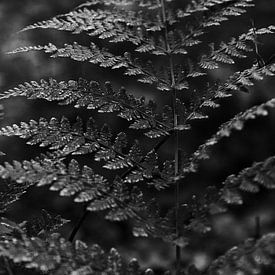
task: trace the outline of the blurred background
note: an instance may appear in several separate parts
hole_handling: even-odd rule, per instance
[[[77,36],[57,31],[31,31],[17,34],[24,26],[38,21],[45,20],[55,15],[68,12],[84,1],[78,0],[73,1],[65,0],[0,0],[0,91],[2,92],[21,83],[51,77],[61,80],[76,79],[81,76],[90,80],[95,80],[103,83],[107,80],[111,81],[115,87],[125,86],[129,93],[146,96],[163,104],[165,99],[160,92],[120,75],[120,73],[98,68],[90,64],[83,64],[67,59],[51,59],[40,51],[17,55],[7,55],[6,52],[22,46],[52,43],[62,44],[76,40],[88,44],[90,38],[82,35]],[[261,161],[275,153],[275,112],[271,111],[270,116],[247,123],[244,131],[234,133],[231,138],[224,140],[212,149],[211,159],[201,163],[199,173],[189,176],[182,184],[184,188],[183,202],[193,194],[204,192],[206,186],[213,185],[219,186],[230,173],[235,173],[257,161]],[[262,233],[275,231],[275,193],[262,191],[258,196],[248,195],[244,207],[234,207],[226,214],[214,218],[214,230],[201,239],[195,240],[192,246],[184,250],[184,260],[193,262],[197,267],[202,269],[208,265],[209,261],[253,234],[255,230],[254,218],[260,216]],[[137,257],[142,264],[160,269],[173,263],[174,255],[174,248],[158,240],[136,239],[131,236],[130,225],[126,223],[109,223],[97,214],[90,214],[79,233],[78,237],[89,243],[98,243],[107,249],[113,246],[118,247],[121,252],[128,257]],[[193,130],[182,138],[182,147],[190,152],[217,130],[219,125],[232,117],[238,112],[275,96],[275,78],[268,78],[257,83],[248,93],[242,93],[223,101],[220,109],[209,112],[210,120],[193,123]],[[91,115],[103,123],[108,120],[115,131],[127,129],[127,123],[112,115],[101,115],[91,111],[74,109],[70,107],[59,107],[55,104],[42,101],[28,101],[23,98],[13,98],[3,102],[5,114],[2,126],[38,118],[42,116],[48,118],[55,116],[60,118],[65,115],[73,120],[78,114],[85,118]],[[8,215],[17,221],[21,221],[39,213],[44,208],[73,222],[64,227],[64,234],[68,236],[73,225],[82,213],[81,205],[73,204],[70,199],[61,198],[46,188],[34,188],[10,209]],[[209,39],[216,41],[228,41],[231,36],[236,36],[250,28],[252,18],[257,28],[275,24],[275,0],[255,0],[256,6],[245,15],[225,23],[223,28],[215,28],[209,35]],[[39,148],[26,146],[23,141],[16,138],[1,138],[1,150],[9,153],[5,161],[29,159],[39,154]],[[248,68],[256,60],[252,55],[250,59],[212,71],[210,77],[214,80],[224,80],[232,73],[242,68]],[[260,52],[265,61],[275,53],[275,35],[270,35],[261,39]],[[173,205],[174,195],[172,189],[157,194],[160,205],[165,209]],[[169,145],[162,149],[163,158],[170,157]]]

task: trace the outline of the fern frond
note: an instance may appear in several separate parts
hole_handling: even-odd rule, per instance
[[[245,11],[246,10],[243,8],[254,7],[253,0],[239,0],[235,1],[229,0],[196,0],[186,5],[185,9],[179,9],[178,12],[178,17],[181,18],[185,18],[195,14],[196,13],[214,12],[213,11],[214,9],[218,10],[224,7],[224,5],[227,10],[228,8],[227,16],[230,16],[231,14],[229,10],[233,11],[237,8],[239,8],[239,13],[244,13]]]
[[[14,161],[13,164],[6,163],[0,166],[0,176],[6,179],[8,178],[18,183],[27,183],[32,185],[41,186],[50,185],[50,190],[54,191],[58,191],[61,196],[74,196],[74,202],[87,203],[87,210],[94,211],[112,210],[114,212],[105,215],[108,219],[119,220],[134,216],[135,214],[134,209],[140,209],[140,205],[134,191],[127,194],[127,189],[124,188],[120,179],[115,179],[111,185],[103,176],[96,174],[90,167],[84,166],[81,170],[80,166],[76,160],[72,159],[67,167],[61,159],[56,160],[49,158],[44,158],[40,159],[20,162]],[[128,204],[123,204],[124,207],[123,212],[120,204],[128,200]],[[120,216],[119,217],[115,211],[116,209],[121,211]],[[129,202],[134,201],[132,204]]]
[[[6,163],[0,166],[0,178],[9,179],[18,184],[28,184],[32,186],[49,186],[51,191],[58,191],[60,196],[73,197],[75,202],[80,203],[85,203],[87,211],[95,212],[103,212],[107,220],[116,221],[126,220],[133,217],[137,224],[142,225],[146,234],[154,237],[161,238],[166,241],[172,242],[173,235],[168,233],[171,229],[161,217],[153,212],[149,215],[150,211],[149,206],[144,202],[142,192],[136,186],[130,187],[121,178],[116,177],[111,184],[103,176],[96,174],[88,165],[81,168],[78,162],[74,159],[67,165],[60,159],[55,159],[47,156],[29,161]],[[137,236],[136,228],[133,235]],[[163,226],[159,225],[163,222]]]
[[[157,40],[151,38],[148,32],[162,29],[161,22],[155,18],[151,16],[145,20],[141,14],[131,11],[121,9],[113,8],[110,10],[102,9],[91,10],[86,8],[84,9],[78,9],[72,12],[54,17],[54,18],[27,26],[22,31],[32,30],[33,29],[54,29],[62,31],[68,31],[76,34],[84,32],[93,37],[94,36],[100,39],[107,40],[112,43],[125,42],[130,42],[136,46],[136,52],[145,52],[157,55],[165,55],[166,51]]]
[[[226,21],[232,16],[238,16],[243,14],[246,12],[246,8],[254,6],[253,4],[253,0],[225,0],[204,1],[198,0],[200,1],[194,1],[183,10],[178,10],[177,17],[179,19],[184,19],[189,16],[197,13],[201,13],[199,21],[197,17],[197,21],[200,23],[196,26],[192,25],[189,30],[185,32],[181,30],[177,30],[173,33],[180,38],[177,43],[172,47],[172,52],[182,51],[186,51],[188,48],[201,43],[200,37],[206,32],[207,28],[218,26],[220,26],[222,22]]]
[[[207,271],[206,274],[212,275],[225,274],[263,274],[265,268],[274,268],[275,244],[275,233],[270,233],[263,236],[259,239],[247,239],[243,244],[234,247],[229,250],[223,255],[218,258],[212,262]]]
[[[246,87],[250,87],[253,86],[255,81],[259,81],[264,79],[266,77],[270,76],[274,76],[275,70],[275,64],[274,63],[270,64],[267,64],[261,67],[258,66],[258,64],[255,64],[250,68],[243,71],[234,73],[225,83],[218,87],[216,92],[215,94],[215,98],[219,98],[226,97],[231,94],[230,93],[241,90]]]
[[[122,6],[122,7],[126,6],[133,5],[133,1],[129,0],[108,0],[103,2],[99,0],[89,0],[82,4],[81,4],[75,8],[76,10],[85,7],[95,6],[97,5],[110,6],[114,5],[115,6]]]
[[[160,90],[170,90],[169,86],[169,82],[159,76],[155,75],[155,73],[150,71],[149,67],[137,63],[137,62],[132,60],[128,53],[125,53],[125,56],[115,55],[111,53],[106,50],[100,49],[93,43],[89,47],[81,45],[76,42],[72,44],[65,44],[63,48],[59,48],[50,42],[48,45],[42,46],[30,46],[18,48],[8,54],[12,54],[33,51],[33,50],[40,51],[51,54],[51,57],[54,58],[60,57],[69,58],[73,60],[81,62],[86,61],[104,68],[119,69],[124,68],[125,72],[123,73],[128,76],[134,76],[138,78],[138,81],[149,84],[155,85]]]
[[[22,195],[26,193],[27,189],[32,185],[28,183],[16,183],[8,181],[3,181],[5,182],[1,182],[0,193],[0,212],[1,214],[6,212],[11,205],[12,204],[18,200],[19,200]]]
[[[147,105],[144,98],[137,98],[130,94],[127,94],[124,88],[122,88],[118,91],[114,91],[110,83],[106,82],[104,88],[94,81],[89,81],[82,79],[75,81],[72,80],[59,82],[54,79],[50,79],[46,81],[42,79],[40,82],[33,81],[19,85],[18,87],[14,88],[0,94],[0,99],[6,99],[10,97],[20,96],[24,96],[30,99],[44,99],[48,101],[57,101],[61,105],[73,104],[77,108],[84,107],[88,109],[95,109],[102,113],[118,112],[118,116],[132,122],[130,128],[145,131],[145,135],[152,138],[168,135],[170,130],[173,128],[173,122],[168,114],[169,110],[165,107],[161,115],[155,112],[155,105],[153,101],[149,101]]]
[[[34,217],[30,220],[22,223],[20,226],[24,232],[26,232],[27,236],[31,237],[40,235],[42,233],[48,233],[56,231],[65,224],[69,222],[69,220],[63,219],[60,215],[54,216],[49,213],[45,210],[43,209],[40,216],[36,216]]]
[[[220,106],[218,100],[230,97],[236,92],[241,91],[247,92],[249,88],[255,85],[255,81],[260,81],[268,77],[275,75],[275,63],[267,64],[260,67],[256,63],[250,68],[243,71],[239,71],[235,73],[231,76],[225,82],[220,84],[216,84],[211,87],[209,87],[203,96],[198,96],[195,92],[192,102],[193,107],[191,113],[190,111],[184,123],[187,123],[194,118],[195,113],[195,118],[199,117],[200,119],[208,117],[205,113],[205,108],[217,108]]]
[[[271,26],[264,28],[255,30],[251,28],[248,32],[241,35],[237,38],[232,38],[229,43],[221,42],[221,43],[218,49],[214,49],[214,45],[210,44],[211,50],[210,55],[203,55],[199,63],[201,68],[206,69],[215,69],[219,67],[219,63],[230,64],[234,64],[234,58],[246,58],[246,52],[252,51],[252,47],[255,39],[255,35],[274,34],[275,27],[271,25]]]
[[[17,136],[24,139],[28,139],[27,144],[32,145],[38,144],[42,147],[49,147],[50,150],[61,150],[60,154],[64,156],[70,154],[76,155],[87,154],[95,152],[96,154],[95,159],[99,161],[103,160],[107,161],[112,160],[118,156],[125,160],[124,167],[132,166],[139,157],[137,155],[133,155],[130,150],[128,154],[124,154],[121,147],[116,141],[112,142],[112,134],[108,126],[104,125],[100,131],[92,118],[87,121],[85,131],[84,129],[82,120],[78,117],[76,122],[72,126],[67,118],[63,117],[59,122],[57,118],[53,118],[49,121],[41,117],[38,122],[33,120],[28,123],[22,122],[20,126],[15,124],[12,126],[3,127],[0,131],[0,135],[5,136]],[[126,134],[120,133],[117,138],[122,138],[127,142]],[[132,146],[139,146],[135,144]]]
[[[242,196],[240,191],[250,192],[255,193],[259,192],[261,186],[268,189],[275,189],[275,176],[274,172],[275,166],[275,157],[271,157],[262,162],[255,163],[250,167],[243,170],[237,175],[231,175],[224,181],[223,185],[224,185],[221,191],[221,196],[222,200],[229,204],[242,204]]]
[[[221,125],[217,133],[216,133],[196,150],[193,154],[189,160],[188,164],[183,168],[183,174],[197,171],[198,163],[200,160],[209,158],[209,150],[212,146],[216,145],[219,141],[225,137],[229,137],[234,129],[239,131],[243,129],[244,123],[251,119],[255,119],[261,116],[268,116],[268,108],[275,108],[275,99],[272,99],[262,104],[257,106],[253,106],[253,107],[245,111],[238,114],[229,121]]]
[[[29,270],[35,270],[41,273],[72,275],[77,274],[130,274],[134,275],[147,274],[138,266],[136,259],[134,259],[128,264],[125,263],[117,250],[113,248],[108,252],[103,251],[98,245],[93,245],[89,246],[83,242],[78,240],[73,243],[68,242],[58,234],[51,234],[45,239],[37,237],[28,237],[22,233],[20,238],[7,237],[3,240],[0,241],[0,256],[9,259],[16,266],[20,265]]]
[[[144,155],[140,146],[137,141],[130,146],[128,152],[125,147],[127,146],[127,140],[126,133],[120,132],[113,141],[111,129],[105,125],[99,130],[91,117],[87,122],[84,130],[82,121],[79,117],[73,126],[64,116],[59,122],[55,117],[48,121],[42,117],[38,122],[32,120],[28,123],[22,122],[20,126],[15,124],[11,126],[3,127],[0,131],[0,135],[5,136],[16,136],[28,140],[27,144],[32,145],[38,144],[43,147],[47,147],[53,152],[57,151],[58,155],[61,157],[69,155],[80,155],[94,153],[94,159],[105,163],[102,167],[112,170],[116,170],[124,168],[134,168],[125,180],[130,183],[139,182],[143,180],[149,180],[149,184],[155,186],[158,190],[168,186],[171,181],[171,172],[173,165],[167,164],[170,162],[165,162],[162,168],[159,166],[157,153],[154,150]]]

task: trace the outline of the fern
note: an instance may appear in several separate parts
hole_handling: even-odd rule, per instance
[[[274,233],[269,234],[265,235],[259,240],[251,239],[246,240],[243,244],[232,248],[224,255],[214,261],[209,268],[208,274],[217,274],[230,273],[232,274],[240,272],[246,274],[262,274],[266,266],[272,265],[274,254]],[[238,259],[238,261],[235,260]]]
[[[237,16],[241,16],[254,5],[252,0],[195,0],[182,4],[175,0],[153,0],[147,1],[125,0],[91,0],[78,6],[72,11],[25,27],[21,32],[39,29],[51,29],[86,35],[90,43],[75,42],[58,45],[58,41],[44,45],[24,46],[10,51],[10,55],[35,51],[45,52],[52,58],[66,58],[100,67],[106,70],[115,70],[159,92],[166,103],[160,106],[157,96],[155,101],[128,93],[124,87],[116,90],[108,80],[104,85],[96,81],[83,79],[62,81],[52,78],[27,82],[0,93],[0,99],[7,100],[19,96],[34,100],[41,99],[61,105],[72,105],[77,109],[82,108],[89,116],[88,120],[77,117],[72,124],[67,117],[46,119],[41,117],[37,120],[4,126],[0,130],[0,136],[5,137],[15,136],[25,140],[28,145],[43,147],[43,153],[32,159],[5,161],[0,166],[0,175],[2,179],[0,213],[5,216],[10,205],[35,186],[48,186],[50,190],[58,192],[60,196],[71,197],[75,202],[84,204],[84,212],[67,240],[56,231],[68,221],[58,216],[53,216],[43,209],[41,216],[17,224],[3,217],[0,223],[0,270],[3,274],[15,272],[30,272],[34,274],[154,274],[152,269],[141,268],[135,259],[127,263],[115,248],[106,253],[99,245],[89,245],[74,239],[88,212],[95,212],[114,222],[129,221],[134,236],[158,238],[174,246],[176,251],[176,266],[172,268],[177,274],[258,274],[266,267],[274,267],[274,237],[272,233],[245,241],[244,245],[231,249],[202,271],[183,263],[182,251],[211,230],[214,214],[222,214],[233,204],[243,204],[242,191],[256,193],[262,188],[274,189],[274,156],[255,164],[236,175],[229,176],[221,186],[208,186],[202,194],[191,194],[190,198],[183,199],[181,187],[188,174],[198,172],[200,161],[211,157],[210,149],[225,137],[230,137],[234,130],[242,131],[247,121],[268,115],[269,109],[275,107],[274,98],[243,111],[219,127],[218,131],[189,154],[181,146],[181,140],[186,130],[192,135],[193,120],[209,119],[209,109],[219,108],[222,100],[242,92],[246,92],[254,86],[256,82],[275,75],[275,64],[272,58],[266,62],[259,54],[258,39],[265,34],[274,35],[275,27],[251,28],[245,33],[216,44],[210,41],[208,45],[210,52],[196,46],[206,44],[208,32]],[[252,64],[244,69],[233,73],[223,82],[213,83],[208,75],[209,71],[232,65],[239,59],[253,59]],[[127,128],[113,131],[108,123],[101,124],[94,114],[96,110],[101,117],[110,112],[126,121]],[[167,192],[175,187],[175,203],[165,212],[158,201],[159,192]],[[161,149],[169,141],[173,141],[168,157],[163,155]],[[114,51],[112,44],[127,46],[129,52],[122,47]],[[81,156],[89,157],[89,163],[79,160]],[[145,150],[142,145],[148,142]],[[98,164],[93,167],[93,160]]]
[[[0,98],[4,99],[15,96],[25,96],[29,99],[35,99],[40,98],[49,101],[58,101],[60,105],[74,104],[76,108],[96,109],[98,112],[103,113],[117,112],[117,116],[133,122],[129,127],[135,129],[139,129],[146,130],[145,135],[152,137],[158,137],[163,135],[167,135],[173,126],[171,119],[171,110],[169,106],[165,107],[161,116],[155,110],[155,102],[149,101],[147,105],[144,98],[136,98],[132,95],[128,95],[123,87],[118,91],[114,91],[110,83],[106,82],[104,88],[100,87],[99,83],[82,79],[75,81],[64,81],[58,82],[53,79],[49,79],[49,81],[42,80],[38,83],[34,81],[30,83],[26,83],[1,94]]]
[[[1,240],[1,250],[0,255],[6,259],[10,260],[16,267],[20,267],[21,273],[24,269],[36,270],[40,274],[48,273],[53,274],[87,274],[91,273],[96,274],[141,274],[142,271],[139,266],[136,260],[134,258],[129,264],[125,264],[122,260],[116,249],[111,249],[109,253],[105,253],[98,245],[89,246],[80,241],[77,241],[73,244],[67,241],[58,234],[56,233],[46,235],[46,238],[32,237],[28,237],[22,229],[18,228],[14,229],[19,231],[16,233],[21,235],[19,239],[12,236],[6,236],[5,240]],[[142,274],[153,274],[149,269]]]

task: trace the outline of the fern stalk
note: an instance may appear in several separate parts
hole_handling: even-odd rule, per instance
[[[179,238],[179,219],[180,197],[180,187],[179,182],[177,178],[179,171],[179,134],[177,128],[178,123],[177,110],[176,106],[177,104],[177,93],[175,87],[176,81],[175,83],[174,64],[172,56],[168,38],[168,31],[166,13],[165,0],[161,0],[162,18],[164,26],[164,38],[166,50],[169,58],[170,72],[171,82],[172,94],[173,110],[174,130],[175,128],[174,137],[175,142],[174,153],[174,158],[175,166],[174,170],[175,182],[175,196],[176,218],[176,234]],[[176,274],[180,274],[181,260],[181,249],[179,245],[176,245]]]

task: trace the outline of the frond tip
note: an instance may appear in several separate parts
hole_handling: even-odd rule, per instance
[[[274,267],[275,245],[275,233],[270,233],[263,236],[258,240],[252,239],[248,239],[242,244],[238,246],[232,248],[225,254],[214,261],[210,266],[208,270],[207,274],[211,275],[226,274],[262,274],[263,270],[268,267]]]
[[[217,133],[216,133],[203,144],[199,146],[199,148],[194,152],[189,161],[183,168],[183,174],[197,171],[197,165],[200,160],[209,158],[209,149],[218,143],[222,139],[231,135],[234,130],[241,131],[243,128],[245,123],[249,120],[255,119],[261,116],[267,116],[269,113],[268,108],[275,108],[275,99],[272,99],[262,104],[257,106],[253,106],[253,107],[245,111],[238,114],[229,121],[221,125]]]
[[[274,171],[275,167],[275,157],[271,157],[262,162],[255,163],[250,167],[243,170],[237,175],[231,175],[224,181],[223,186],[221,190],[221,196],[222,200],[229,204],[242,204],[242,196],[240,191],[250,192],[255,193],[259,192],[261,187],[269,189],[275,189],[275,175]]]

